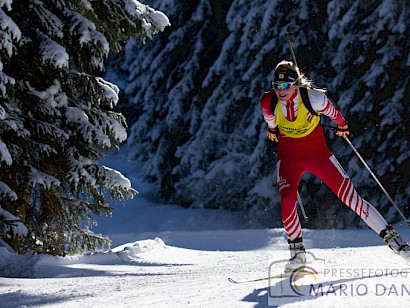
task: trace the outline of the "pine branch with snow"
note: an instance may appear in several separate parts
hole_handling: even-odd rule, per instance
[[[127,138],[125,117],[112,109],[118,104],[119,89],[116,85],[101,78],[107,57],[121,49],[127,39],[137,36],[142,41],[163,30],[170,22],[164,14],[134,0],[86,1],[12,1],[0,2],[0,115],[0,204],[4,218],[0,223],[6,241],[20,254],[30,250],[62,255],[95,248],[110,241],[103,236],[93,234],[88,228],[95,223],[94,215],[110,215],[112,211],[108,200],[122,200],[133,197],[137,193],[123,175],[99,165],[98,160],[106,155],[111,148],[115,148]],[[16,217],[27,232],[16,233],[9,223],[11,217]]]

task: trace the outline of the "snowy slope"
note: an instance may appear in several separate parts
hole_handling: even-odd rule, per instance
[[[120,154],[105,163],[109,166],[116,167],[132,179],[134,187],[140,190],[141,194],[133,200],[127,201],[125,207],[120,207],[111,219],[103,219],[95,231],[110,235],[113,240],[113,248],[100,253],[62,258],[43,256],[32,258],[7,254],[2,247],[0,251],[0,266],[4,266],[6,259],[13,260],[14,265],[8,262],[10,275],[18,273],[27,278],[0,278],[0,307],[95,307],[108,306],[129,307],[266,307],[278,298],[272,297],[279,294],[284,307],[345,307],[349,305],[356,307],[368,307],[407,306],[410,299],[410,266],[393,254],[371,230],[306,230],[304,234],[307,249],[314,255],[309,255],[310,267],[319,273],[316,281],[309,275],[297,281],[295,286],[303,291],[303,283],[316,288],[313,296],[288,297],[289,293],[281,294],[291,284],[288,278],[238,284],[228,282],[229,277],[240,280],[262,277],[280,272],[288,255],[284,229],[245,229],[246,225],[240,215],[213,210],[187,210],[173,205],[157,205],[148,200],[149,186],[136,180],[137,174],[132,174],[133,169]],[[410,239],[410,231],[402,226],[397,226],[404,237]]]
[[[116,249],[119,253],[112,252],[90,256],[81,256],[63,260],[50,257],[42,257],[34,267],[36,279],[18,279],[0,278],[0,306],[5,307],[36,306],[92,307],[109,306],[132,307],[266,307],[268,303],[268,285],[274,289],[280,286],[281,280],[267,281],[236,285],[228,282],[227,278],[232,277],[236,279],[262,277],[267,275],[270,263],[287,258],[287,252],[279,230],[268,232],[253,230],[247,232],[235,231],[219,231],[212,235],[227,238],[226,250],[199,250],[166,245],[160,238],[140,241]],[[389,271],[394,274],[398,270],[403,271],[406,267],[401,260],[392,255],[385,247],[378,246],[368,247],[322,248],[310,249],[315,255],[328,261],[327,266],[338,270],[334,277],[318,277],[325,284],[331,283],[335,286],[346,285],[346,295],[338,293],[321,296],[308,300],[300,296],[286,301],[290,307],[345,307],[350,304],[356,307],[389,307],[393,300],[396,307],[404,307],[409,301],[409,293],[402,294],[400,289],[404,285],[409,291],[409,281],[407,273],[396,276],[370,277],[378,270]],[[234,250],[236,242],[248,242],[252,238],[259,242],[263,240],[267,242],[265,246],[255,249],[253,245],[247,250],[244,244],[241,250]],[[364,279],[348,274],[347,269],[359,270],[364,273]],[[342,238],[346,235],[352,236],[352,232],[331,232],[343,242]],[[184,235],[191,240],[197,236],[197,232],[188,232]],[[326,237],[326,232],[312,232],[311,236]],[[386,285],[389,291],[382,294],[382,288],[375,285]],[[360,232],[355,235],[364,235],[364,240],[370,236],[365,232]],[[392,286],[396,286],[396,293],[392,292]],[[184,246],[182,240],[178,246]],[[369,288],[365,295],[364,288]],[[204,235],[199,240],[204,241]]]

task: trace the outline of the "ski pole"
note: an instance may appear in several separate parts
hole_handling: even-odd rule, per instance
[[[308,223],[308,218],[305,211],[300,195],[298,191],[297,192],[297,198],[299,205],[300,208],[303,215],[304,221],[306,223]]]
[[[294,37],[292,33],[286,33],[285,35],[285,39],[286,39],[289,45],[292,56],[297,72],[298,76],[300,76],[300,72],[299,69],[295,55],[291,42],[292,41],[294,41]],[[305,223],[308,223],[308,218],[305,211],[300,195],[298,191],[297,192],[297,198],[301,212],[302,212]]]
[[[376,182],[380,187],[389,200],[396,209],[399,214],[407,225],[408,226],[410,227],[410,221],[408,220],[400,209],[394,201],[390,196],[386,190],[373,172],[357,150],[353,145],[347,136],[345,139],[354,152],[358,157],[372,176]],[[330,125],[326,125],[331,129],[336,131],[336,128]]]
[[[396,209],[400,215],[409,227],[410,227],[410,222],[405,216],[400,209],[396,204],[392,198],[390,196],[386,190],[380,182],[376,176],[372,171],[368,165],[361,156],[357,150],[353,145],[350,140],[346,137],[345,139],[349,145],[355,153],[359,158],[364,165],[373,177],[377,184],[378,184],[389,200]]]
[[[285,39],[286,39],[289,45],[291,53],[293,58],[294,64],[295,64],[298,75],[299,76],[300,76],[300,72],[299,69],[295,55],[291,42],[292,41],[294,41],[294,37],[292,33],[286,33],[285,35]]]

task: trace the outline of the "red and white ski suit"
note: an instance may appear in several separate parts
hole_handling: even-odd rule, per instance
[[[310,133],[302,137],[291,137],[284,134],[279,124],[280,135],[277,147],[277,180],[281,198],[282,219],[285,230],[290,240],[294,240],[302,236],[302,231],[296,207],[297,203],[297,191],[301,176],[304,172],[309,172],[319,177],[343,202],[360,216],[370,228],[378,234],[385,229],[388,224],[378,211],[368,202],[363,199],[356,191],[351,181],[328,147],[325,140],[322,127],[318,124]],[[297,121],[299,109],[303,110],[307,114],[306,118],[309,123],[313,117],[304,105],[300,106],[300,91],[296,88],[294,93],[288,101],[278,101],[273,115],[270,108],[273,91],[265,92],[260,101],[264,118],[270,128],[276,127],[278,123],[278,116],[284,116],[288,122]],[[310,91],[308,95],[313,109],[323,115],[327,116],[339,126],[343,126],[347,123],[340,112],[330,101],[323,92],[315,91]],[[278,111],[278,105],[281,109],[280,115]]]

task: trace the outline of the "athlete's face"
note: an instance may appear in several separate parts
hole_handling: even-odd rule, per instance
[[[280,86],[287,84],[287,82],[283,81],[284,82],[278,81],[277,83],[279,86],[274,86],[274,90],[277,96],[280,100],[285,101],[289,100],[294,93],[296,89],[292,83],[289,83],[289,86]]]

